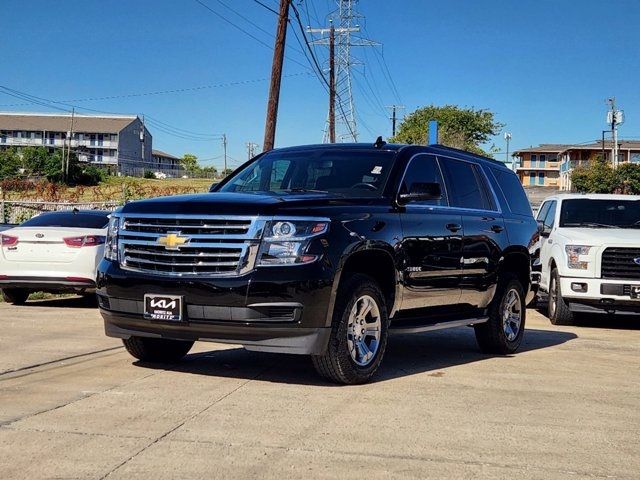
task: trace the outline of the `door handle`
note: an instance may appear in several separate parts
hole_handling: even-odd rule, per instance
[[[494,233],[499,233],[503,231],[504,229],[504,227],[499,225],[493,225],[492,224],[491,229]]]
[[[459,224],[451,223],[446,225],[446,229],[447,229],[454,233],[462,229],[462,226]]]

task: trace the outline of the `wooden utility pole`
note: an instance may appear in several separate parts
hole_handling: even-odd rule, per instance
[[[329,34],[329,143],[335,143],[336,139],[335,116],[335,99],[336,95],[335,74],[335,28],[332,24]]]
[[[70,128],[68,138],[68,143],[69,141],[68,148],[66,154],[66,162],[63,160],[64,169],[63,174],[65,181],[69,182],[69,170],[70,158],[72,143],[74,126],[75,108],[73,108],[70,119]],[[64,158],[64,153],[63,156]]]
[[[274,49],[273,61],[268,103],[266,118],[265,131],[263,146],[263,151],[268,151],[274,149],[277,117],[283,65],[289,9],[291,0],[280,0],[279,17]]]

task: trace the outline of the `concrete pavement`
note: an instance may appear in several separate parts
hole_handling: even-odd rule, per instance
[[[133,361],[116,340],[104,337],[99,313],[81,298],[32,302],[25,307],[0,306],[0,377],[0,479],[26,478],[345,478],[517,478],[521,479],[600,478],[638,479],[640,468],[640,319],[613,322],[595,318],[578,327],[553,327],[541,313],[530,309],[523,351],[511,357],[501,358],[478,354],[472,330],[467,328],[391,338],[384,365],[372,384],[354,387],[333,386],[317,378],[308,358],[252,353],[233,346],[199,343],[184,362],[166,369]]]

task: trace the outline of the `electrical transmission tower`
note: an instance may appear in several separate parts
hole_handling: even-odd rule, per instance
[[[357,35],[360,31],[358,20],[364,18],[357,10],[358,0],[336,0],[337,10],[330,15],[331,25],[327,28],[307,28],[308,33],[320,35],[319,39],[313,40],[313,44],[330,46],[333,42],[334,48],[330,49],[334,54],[333,64],[335,68],[329,70],[330,80],[333,75],[333,82],[327,82],[335,86],[334,93],[330,92],[330,97],[335,99],[334,112],[335,110],[335,135],[339,141],[358,141],[358,133],[352,85],[352,69],[363,64],[352,56],[351,49],[355,47],[373,47],[381,44]],[[332,122],[330,105],[330,111],[324,133],[323,142],[327,143],[331,140],[330,129]],[[334,36],[331,43],[330,36]]]

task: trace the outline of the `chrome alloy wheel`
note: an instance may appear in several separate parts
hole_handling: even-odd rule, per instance
[[[354,304],[349,315],[347,330],[347,344],[351,357],[356,364],[360,366],[366,366],[374,359],[379,347],[381,332],[381,320],[379,307],[374,299],[368,295],[362,295]]]
[[[520,330],[522,322],[522,304],[519,292],[515,289],[511,289],[507,293],[503,302],[502,315],[504,333],[508,341],[512,341],[516,339]]]

